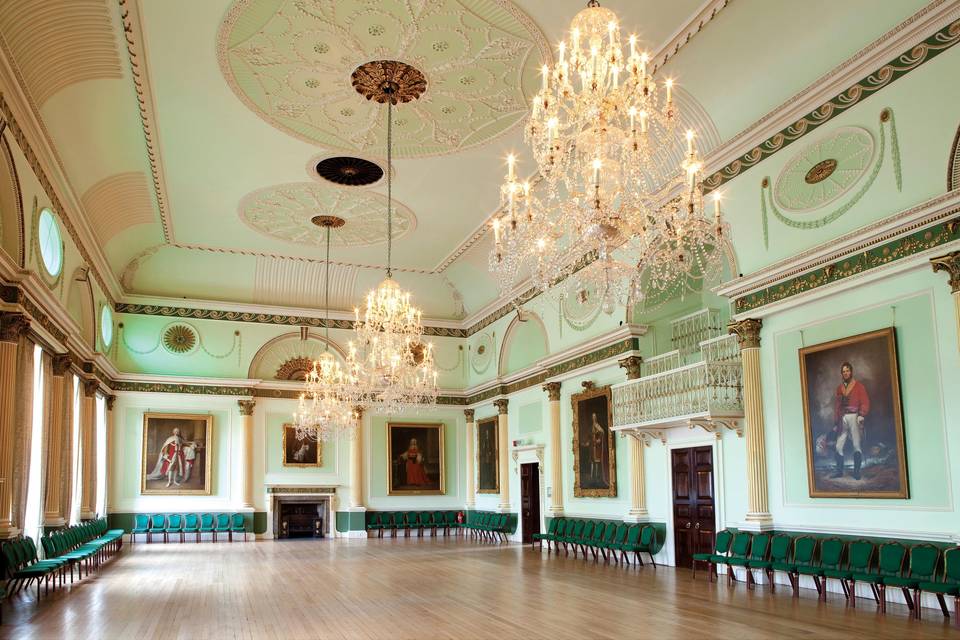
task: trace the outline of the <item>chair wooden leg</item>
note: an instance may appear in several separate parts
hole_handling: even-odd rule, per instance
[[[765,573],[772,593],[775,593],[776,589],[775,582],[775,572],[771,569],[765,569]]]
[[[877,589],[880,601],[880,609],[881,613],[886,613],[886,604],[885,585],[881,584],[877,586]]]
[[[745,568],[746,574],[746,580],[747,588],[753,590],[753,577],[752,570],[748,567]]]
[[[907,587],[900,587],[903,594],[908,607],[913,617],[917,617],[916,615],[914,598],[913,598],[909,588]]]
[[[960,595],[956,595],[958,596],[954,596],[954,616],[953,614],[954,625],[960,628]]]

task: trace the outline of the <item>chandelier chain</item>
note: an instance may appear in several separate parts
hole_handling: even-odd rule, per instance
[[[392,101],[388,101],[387,106],[387,189],[388,193],[387,214],[387,278],[392,278],[392,176]]]

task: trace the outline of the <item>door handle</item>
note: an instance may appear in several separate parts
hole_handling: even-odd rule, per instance
[[[688,529],[692,526],[691,525],[688,521],[686,524],[686,528]]]
[[[700,524],[698,521],[695,526],[695,528],[699,530],[700,528]]]

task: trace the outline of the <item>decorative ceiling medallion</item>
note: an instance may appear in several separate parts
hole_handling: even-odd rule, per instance
[[[394,130],[395,152],[399,158],[441,155],[480,145],[508,131],[523,120],[539,83],[540,65],[553,59],[551,49],[536,24],[509,0],[435,0],[413,3],[379,3],[354,0],[235,0],[220,25],[216,49],[221,70],[235,94],[262,119],[295,137],[326,148],[358,151],[385,146],[385,125],[371,91],[369,102],[358,97],[350,79],[357,67],[386,58],[401,60],[415,69],[430,89],[423,99],[410,104],[396,118]],[[404,76],[402,86],[417,87]],[[364,87],[368,78],[357,78]]]
[[[178,355],[188,353],[196,347],[197,343],[197,335],[193,328],[184,324],[174,324],[167,327],[164,331],[162,337],[162,343],[165,349],[170,352]]]
[[[356,91],[367,99],[382,104],[389,102],[395,106],[401,103],[407,103],[419,99],[427,89],[426,79],[421,71],[411,65],[396,60],[379,60],[365,63],[356,68],[351,76],[351,82]]]
[[[313,361],[310,357],[299,356],[284,361],[278,368],[274,377],[278,380],[291,381],[301,381],[305,380],[307,375],[313,367]]]
[[[313,183],[291,183],[254,191],[243,198],[239,207],[240,218],[249,226],[264,235],[299,244],[321,247],[326,243],[326,229],[320,223],[329,212],[336,212],[336,217],[345,223],[332,229],[331,244],[338,247],[375,245],[386,241],[386,196],[366,190],[347,190],[327,187]],[[416,217],[407,207],[394,201],[393,239],[400,238],[416,227]]]
[[[316,164],[316,173],[322,178],[332,183],[343,186],[367,186],[378,182],[384,175],[384,171],[379,165],[366,159],[347,156],[337,156],[324,159]]]
[[[783,210],[797,213],[810,212],[823,207],[851,190],[872,168],[876,148],[873,135],[866,129],[859,127],[843,127],[805,147],[789,160],[775,182],[774,197]]]
[[[345,220],[337,216],[327,215],[319,215],[312,218],[311,222],[317,226],[324,228],[338,229],[345,225]]]

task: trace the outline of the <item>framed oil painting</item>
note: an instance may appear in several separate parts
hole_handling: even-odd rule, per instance
[[[488,419],[482,420],[477,423],[477,493],[499,494],[498,425],[498,417],[493,417]]]
[[[810,497],[838,498],[909,498],[895,333],[893,327],[799,349]]]
[[[141,475],[141,493],[147,495],[211,495],[212,430],[213,418],[209,415],[158,413],[144,413]]]
[[[387,431],[388,469],[388,495],[441,495],[445,493],[444,478],[444,425],[440,423],[389,423],[385,426]]]
[[[573,423],[574,497],[617,497],[616,479],[615,435],[610,430],[612,419],[611,391],[609,386],[596,388],[586,383],[584,392],[572,396]]]
[[[322,442],[313,441],[309,439],[298,440],[296,436],[296,428],[291,424],[283,424],[282,461],[284,467],[318,467],[322,465]]]

